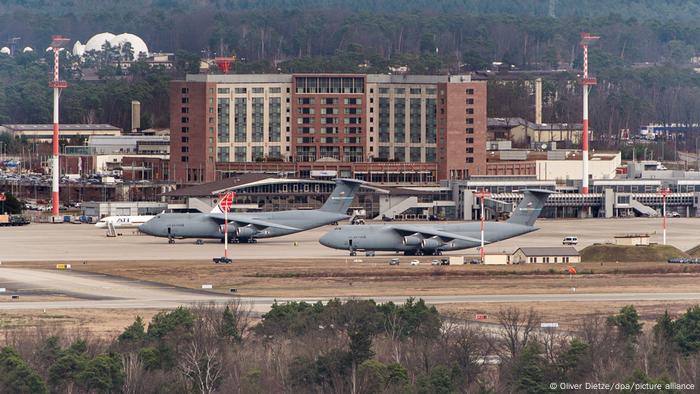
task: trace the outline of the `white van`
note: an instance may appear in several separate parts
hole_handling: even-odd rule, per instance
[[[577,245],[578,241],[577,237],[573,236],[568,236],[564,238],[562,242],[563,245]]]

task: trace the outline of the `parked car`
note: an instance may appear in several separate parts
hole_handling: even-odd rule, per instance
[[[400,264],[400,260],[397,258],[392,258],[389,263],[390,265],[395,266],[393,265],[398,265]]]
[[[415,260],[411,260],[410,263],[411,266],[416,266],[420,264],[420,262],[421,261],[413,259]]]
[[[668,258],[668,263],[683,264],[700,264],[700,258],[670,258],[669,260]]]
[[[577,245],[578,241],[577,237],[575,236],[568,236],[564,238],[562,242],[563,245]]]
[[[431,265],[435,266],[440,265],[440,261],[436,259],[435,259],[431,261]]]
[[[669,216],[672,217],[679,217],[681,216],[679,212],[673,211],[671,212],[670,212]]]

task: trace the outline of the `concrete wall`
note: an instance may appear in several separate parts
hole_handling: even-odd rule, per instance
[[[483,264],[490,265],[503,265],[510,264],[511,256],[512,255],[506,254],[485,254]]]
[[[521,250],[517,250],[513,255],[511,259],[512,263],[577,263],[581,262],[580,256],[526,256]]]
[[[569,179],[578,180],[582,180],[583,162],[580,160],[538,160],[536,163],[536,175],[538,180],[547,180],[564,181]],[[594,179],[613,179],[616,173],[616,169],[621,165],[621,156],[618,152],[611,160],[589,160],[589,174]]]
[[[633,237],[615,237],[615,245],[634,246],[649,246],[649,236],[635,236]]]

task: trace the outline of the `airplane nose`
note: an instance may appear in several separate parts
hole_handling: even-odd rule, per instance
[[[332,245],[333,241],[332,243],[333,234],[331,233],[327,233],[324,235],[319,239],[319,243],[320,243],[324,246],[329,247],[333,247]]]
[[[153,226],[151,222],[154,220],[152,219],[138,226],[138,229],[139,231],[149,235],[154,235],[153,232]]]

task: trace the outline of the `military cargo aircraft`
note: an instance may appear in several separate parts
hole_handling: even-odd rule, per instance
[[[373,252],[378,251],[403,252],[407,255],[439,255],[443,252],[476,247],[480,245],[480,222],[467,222],[463,223],[431,224],[408,224],[394,223],[390,224],[350,225],[337,227],[320,238],[320,244],[331,248],[348,250],[352,256],[359,251]],[[523,198],[509,219],[504,222],[486,222],[484,230],[485,243],[491,243],[525,234],[536,230],[534,223],[538,217],[551,191],[545,190],[525,190]]]
[[[241,213],[228,213],[228,234],[229,242],[239,242],[254,243],[257,239],[283,236],[311,229],[343,220],[351,217],[346,214],[356,192],[363,182],[351,179],[337,179],[335,188],[326,202],[320,209],[312,210],[293,210],[273,212]],[[159,237],[167,237],[170,243],[174,243],[174,239],[186,238],[209,239],[224,239],[224,213],[161,213],[139,227],[140,232]]]

